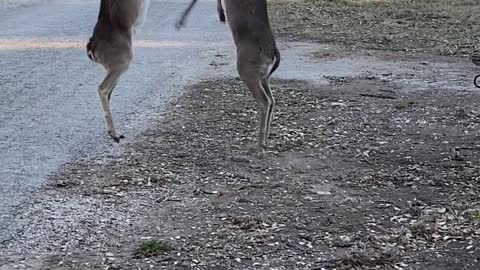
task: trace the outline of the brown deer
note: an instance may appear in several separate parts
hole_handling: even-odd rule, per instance
[[[87,54],[91,60],[102,65],[106,70],[106,76],[98,87],[98,91],[104,115],[105,124],[109,135],[118,143],[123,136],[118,134],[114,127],[110,109],[110,101],[112,93],[120,78],[128,69],[133,57],[132,38],[135,32],[144,22],[147,11],[149,6],[150,0],[101,0],[99,13],[97,22],[94,28],[93,33],[87,45]]]
[[[241,79],[245,83],[257,102],[260,114],[259,150],[261,155],[265,153],[272,117],[275,102],[270,89],[269,80],[271,75],[278,67],[280,63],[280,54],[273,34],[270,26],[266,0],[217,0],[217,11],[221,22],[227,22],[232,34],[237,50],[237,69]],[[198,0],[192,0],[189,6],[184,12],[176,24],[177,30],[185,25],[185,20],[195,4]]]

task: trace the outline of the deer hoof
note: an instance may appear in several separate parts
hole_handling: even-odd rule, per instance
[[[266,151],[267,153],[266,147],[261,147],[258,146],[250,148],[248,152],[253,156],[255,156],[260,159],[263,159],[266,155]]]
[[[118,136],[112,136],[112,137],[116,143],[120,143],[120,140],[126,138],[122,135]]]
[[[122,135],[118,136],[114,134],[116,133],[110,132],[108,132],[109,136],[117,143],[119,143],[121,139],[122,139],[126,138]]]
[[[266,155],[266,149],[264,148],[260,148],[257,153],[257,157],[260,159],[263,159]]]
[[[180,21],[176,23],[175,26],[176,30],[178,31],[182,28],[184,27],[184,23],[181,21]]]

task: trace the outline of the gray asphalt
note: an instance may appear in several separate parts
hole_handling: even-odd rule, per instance
[[[102,70],[87,59],[84,47],[95,23],[98,10],[98,0],[42,0],[35,4],[0,9],[0,244],[9,240],[23,226],[14,219],[22,210],[22,204],[28,200],[30,193],[39,190],[49,174],[59,170],[63,164],[83,158],[114,155],[122,150],[123,145],[114,145],[105,134],[101,110],[96,93],[96,87],[103,74]],[[136,55],[132,66],[115,91],[112,103],[113,116],[118,131],[127,136],[126,143],[132,142],[137,135],[148,126],[151,119],[161,116],[165,104],[181,92],[186,85],[202,78],[220,76],[219,67],[210,64],[220,50],[233,50],[230,35],[225,27],[216,20],[215,1],[200,1],[188,22],[188,27],[177,33],[173,27],[175,20],[188,1],[175,1],[153,0],[145,25],[137,37]]]

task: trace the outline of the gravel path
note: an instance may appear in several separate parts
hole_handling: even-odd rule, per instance
[[[102,116],[95,88],[104,73],[86,58],[84,47],[94,25],[98,10],[98,1],[89,0],[67,1],[39,1],[31,5],[22,5],[17,1],[2,2],[0,15],[0,60],[0,139],[0,182],[0,243],[9,239],[12,234],[21,224],[11,221],[22,209],[17,207],[28,198],[28,193],[42,185],[49,173],[56,170],[61,164],[80,157],[99,155],[121,150],[121,146],[112,145],[105,134]],[[149,17],[137,40],[136,58],[130,70],[114,93],[112,104],[116,127],[131,140],[148,125],[149,119],[157,118],[166,101],[180,93],[186,84],[209,74],[214,67],[208,64],[214,56],[219,43],[225,43],[229,36],[224,26],[218,23],[215,16],[215,4],[211,1],[201,2],[188,22],[191,26],[178,33],[174,30],[173,25],[179,11],[186,5],[186,1],[153,1]]]

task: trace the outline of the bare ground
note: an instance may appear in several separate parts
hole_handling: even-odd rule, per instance
[[[480,42],[480,12],[480,2],[473,0],[419,0],[415,1],[409,0],[271,0],[270,5],[271,19],[277,33],[292,40],[308,40],[321,43],[342,44],[352,48],[415,52],[422,52],[445,55],[463,56],[469,54]]]
[[[478,132],[480,113],[476,106],[479,96],[474,92],[453,93],[445,92],[406,93],[391,80],[368,78],[332,79],[329,85],[316,86],[300,81],[274,81],[274,93],[278,102],[271,143],[271,151],[266,159],[259,159],[250,153],[256,138],[255,107],[244,86],[237,80],[205,81],[195,85],[171,107],[171,112],[155,128],[148,131],[123,153],[107,161],[85,161],[67,166],[63,172],[52,177],[47,196],[56,198],[55,215],[75,216],[71,212],[96,210],[79,228],[57,227],[51,213],[42,209],[40,216],[52,218],[51,229],[58,231],[56,246],[43,245],[42,236],[19,240],[39,243],[34,249],[51,250],[53,255],[40,255],[43,269],[395,269],[474,269],[480,265],[480,202],[478,197],[480,178]],[[152,257],[139,256],[137,250],[144,242],[153,239],[168,243],[172,250]],[[69,201],[80,202],[85,208],[68,206]],[[32,257],[23,257],[23,266],[33,262]]]

